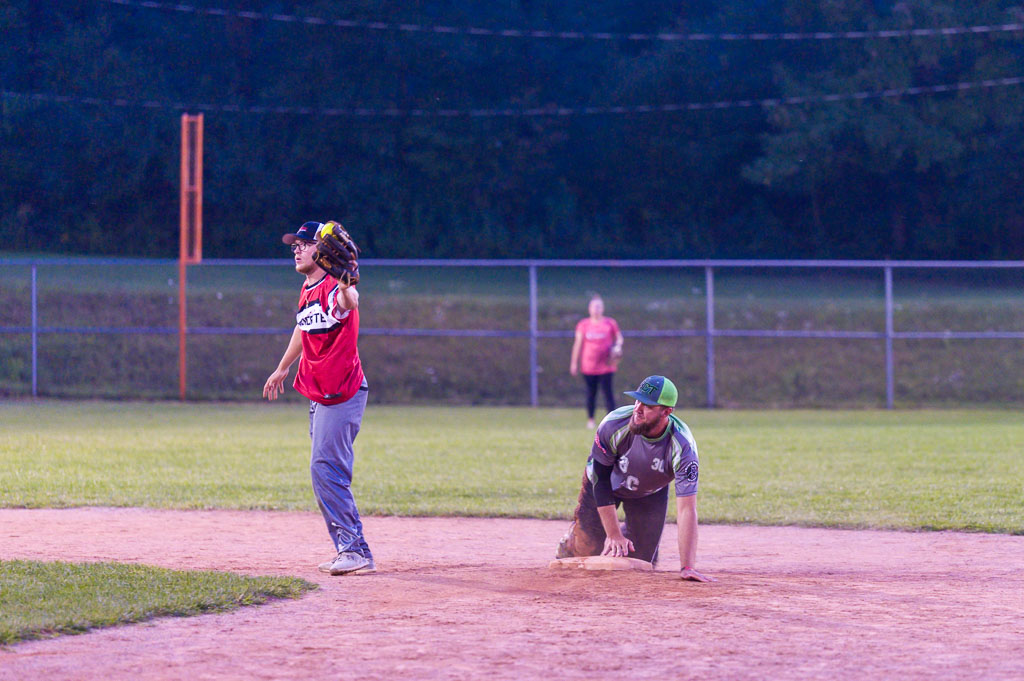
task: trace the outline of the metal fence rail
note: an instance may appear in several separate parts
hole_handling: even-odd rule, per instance
[[[538,406],[538,379],[537,340],[543,338],[572,338],[573,331],[543,331],[538,328],[538,270],[544,268],[655,268],[702,269],[704,273],[706,326],[702,329],[646,330],[622,330],[625,337],[704,338],[706,343],[706,406],[715,407],[715,338],[872,339],[885,341],[884,364],[887,408],[893,408],[895,396],[893,341],[904,339],[999,339],[1024,340],[1024,331],[897,331],[894,326],[893,270],[1024,270],[1024,261],[899,261],[877,260],[753,260],[731,259],[651,260],[425,259],[367,259],[360,262],[362,268],[371,269],[377,266],[423,267],[475,267],[526,268],[529,276],[529,327],[524,330],[398,328],[361,328],[360,334],[373,336],[527,338],[529,343],[530,404]],[[743,329],[718,329],[715,324],[715,271],[737,268],[780,269],[845,269],[878,270],[883,276],[885,331]],[[45,259],[0,257],[0,266],[30,267],[31,319],[29,326],[0,326],[0,333],[31,335],[32,397],[38,396],[38,339],[41,334],[178,334],[178,328],[169,326],[121,327],[65,327],[41,326],[38,321],[38,297],[37,268],[41,266],[178,265],[173,259],[96,258],[49,258]],[[188,326],[188,335],[277,335],[291,333],[291,327],[210,327]],[[208,259],[191,267],[217,266],[280,267],[289,261],[278,259]]]

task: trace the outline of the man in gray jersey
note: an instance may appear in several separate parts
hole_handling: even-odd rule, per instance
[[[634,405],[621,407],[608,414],[597,428],[572,525],[559,544],[556,558],[602,555],[632,557],[655,563],[667,512],[669,483],[674,482],[677,502],[678,540],[682,580],[716,581],[695,570],[698,524],[696,501],[699,465],[696,444],[687,425],[672,414],[677,400],[676,386],[664,376],[655,375],[646,378],[636,390],[624,393],[635,399]],[[620,526],[616,510],[622,505],[626,522]]]

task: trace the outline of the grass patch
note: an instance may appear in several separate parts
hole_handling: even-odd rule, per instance
[[[701,459],[701,515],[703,522],[915,529],[950,529],[1023,534],[1024,530],[1024,424],[1018,412],[985,410],[907,411],[679,411],[697,438]],[[56,507],[95,505],[182,508],[283,509],[315,510],[308,474],[308,423],[305,410],[297,405],[62,402],[0,403],[0,507]],[[566,518],[571,514],[592,435],[583,426],[582,410],[513,408],[369,407],[358,439],[354,489],[363,514],[492,516]]]
[[[278,577],[250,577],[218,572],[177,571],[149,566],[112,563],[77,564],[61,562],[0,561],[0,645],[64,634],[82,633],[96,628],[143,621],[162,616],[186,616],[231,610],[241,606],[257,605],[276,598],[295,598],[317,587],[313,584],[296,578]]]

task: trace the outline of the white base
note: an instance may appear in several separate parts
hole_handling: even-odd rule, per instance
[[[552,560],[548,567],[552,569],[578,569],[608,571],[621,571],[625,570],[646,571],[653,571],[653,565],[649,562],[638,559],[626,557],[598,556],[591,556],[587,557],[574,557]]]

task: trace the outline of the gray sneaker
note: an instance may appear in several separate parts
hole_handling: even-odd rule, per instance
[[[357,569],[358,574],[374,574],[377,572],[374,561],[371,557],[368,563],[365,567]],[[318,569],[320,572],[330,574],[331,568],[334,564],[337,558],[332,558],[332,559],[318,565]]]
[[[371,563],[370,560],[358,553],[351,551],[340,552],[329,568],[330,575],[343,575],[352,573],[369,567]]]

